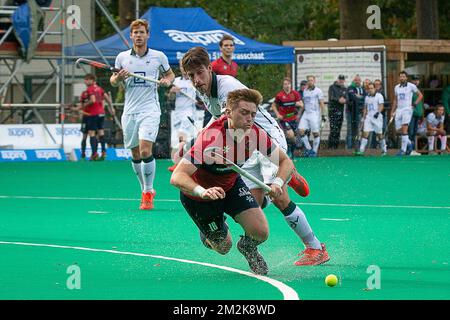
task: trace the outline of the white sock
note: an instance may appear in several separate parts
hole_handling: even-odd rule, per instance
[[[406,152],[407,147],[409,140],[408,135],[402,135],[401,147],[401,151]]]
[[[135,173],[139,181],[141,189],[142,192],[144,188],[144,184],[142,171],[141,160],[138,161],[140,162],[134,162],[134,160],[131,162],[133,170]]]
[[[303,141],[304,145],[307,150],[311,150],[311,147],[308,136],[304,135],[301,139]]]
[[[429,136],[428,139],[428,145],[429,151],[435,150],[434,149],[434,145],[435,137],[433,136]]]
[[[155,175],[156,163],[153,157],[153,156],[148,159],[144,159],[142,162],[142,169],[143,179],[144,183],[143,192],[153,191],[153,183]]]
[[[366,147],[368,142],[368,139],[367,138],[363,138],[361,139],[360,148],[360,152],[364,153]]]
[[[313,142],[313,149],[316,154],[318,152],[318,150],[320,143],[320,136],[316,137],[314,137]]]
[[[321,249],[321,243],[314,234],[307,220],[305,215],[301,209],[292,202],[291,202],[287,208],[283,212],[286,221],[293,230],[299,237],[302,241],[306,247],[310,247],[314,249]]]
[[[387,152],[387,148],[385,139],[384,138],[379,141],[380,145],[382,152],[386,153]]]
[[[441,151],[445,151],[446,150],[447,140],[447,136],[443,135],[445,136],[440,136],[441,146]]]

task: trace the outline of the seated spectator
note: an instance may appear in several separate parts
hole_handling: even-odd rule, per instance
[[[444,128],[444,121],[445,117],[444,112],[444,106],[440,103],[432,114],[430,112],[426,118],[426,122],[428,141],[428,146],[429,154],[436,154],[434,148],[435,150],[435,138],[437,137],[440,141],[440,149],[439,153],[442,153],[446,151],[447,141],[447,134]]]

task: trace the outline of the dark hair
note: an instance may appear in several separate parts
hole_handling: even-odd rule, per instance
[[[399,75],[403,74],[407,77],[408,77],[408,73],[407,72],[403,70],[404,71],[399,72]]]
[[[219,43],[219,46],[222,47],[224,41],[229,40],[231,40],[233,43],[234,45],[234,38],[231,36],[227,34],[224,34],[222,38]]]
[[[182,66],[186,73],[188,73],[193,70],[200,68],[202,66],[208,67],[209,66],[211,62],[209,56],[209,55],[206,49],[202,47],[194,47],[188,50],[188,51],[183,57],[181,61]]]

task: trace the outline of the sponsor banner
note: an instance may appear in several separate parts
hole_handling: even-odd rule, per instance
[[[14,149],[39,149],[44,148],[53,149],[61,146],[63,132],[64,134],[64,149],[68,152],[74,148],[79,147],[82,135],[80,131],[81,124],[64,124],[64,131],[59,124],[48,124],[47,127],[55,142],[53,141],[48,133],[41,124],[31,124],[27,125],[21,124],[15,125],[0,125],[0,145],[12,145]]]
[[[65,161],[67,160],[63,149],[30,149],[26,150],[8,149],[0,149],[0,162],[30,162]]]
[[[106,153],[106,158],[105,160],[113,161],[120,160],[132,160],[131,151],[132,150],[120,148],[107,148]],[[77,148],[73,149],[72,153],[71,160],[77,161],[81,160],[81,149]],[[91,156],[92,152],[90,148],[88,148],[87,147],[85,155],[88,160]],[[100,147],[98,150],[101,151]]]

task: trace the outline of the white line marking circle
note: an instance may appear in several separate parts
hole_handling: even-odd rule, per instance
[[[281,292],[284,300],[299,300],[299,296],[295,290],[283,283],[265,276],[256,275],[252,273],[245,271],[229,267],[214,264],[195,261],[164,256],[130,252],[113,250],[99,249],[74,246],[68,246],[49,244],[26,243],[22,242],[14,242],[0,241],[0,244],[9,245],[19,245],[24,246],[45,247],[78,250],[96,252],[100,252],[116,254],[137,256],[146,257],[180,262],[199,265],[223,270],[236,273],[263,281],[273,286]]]

